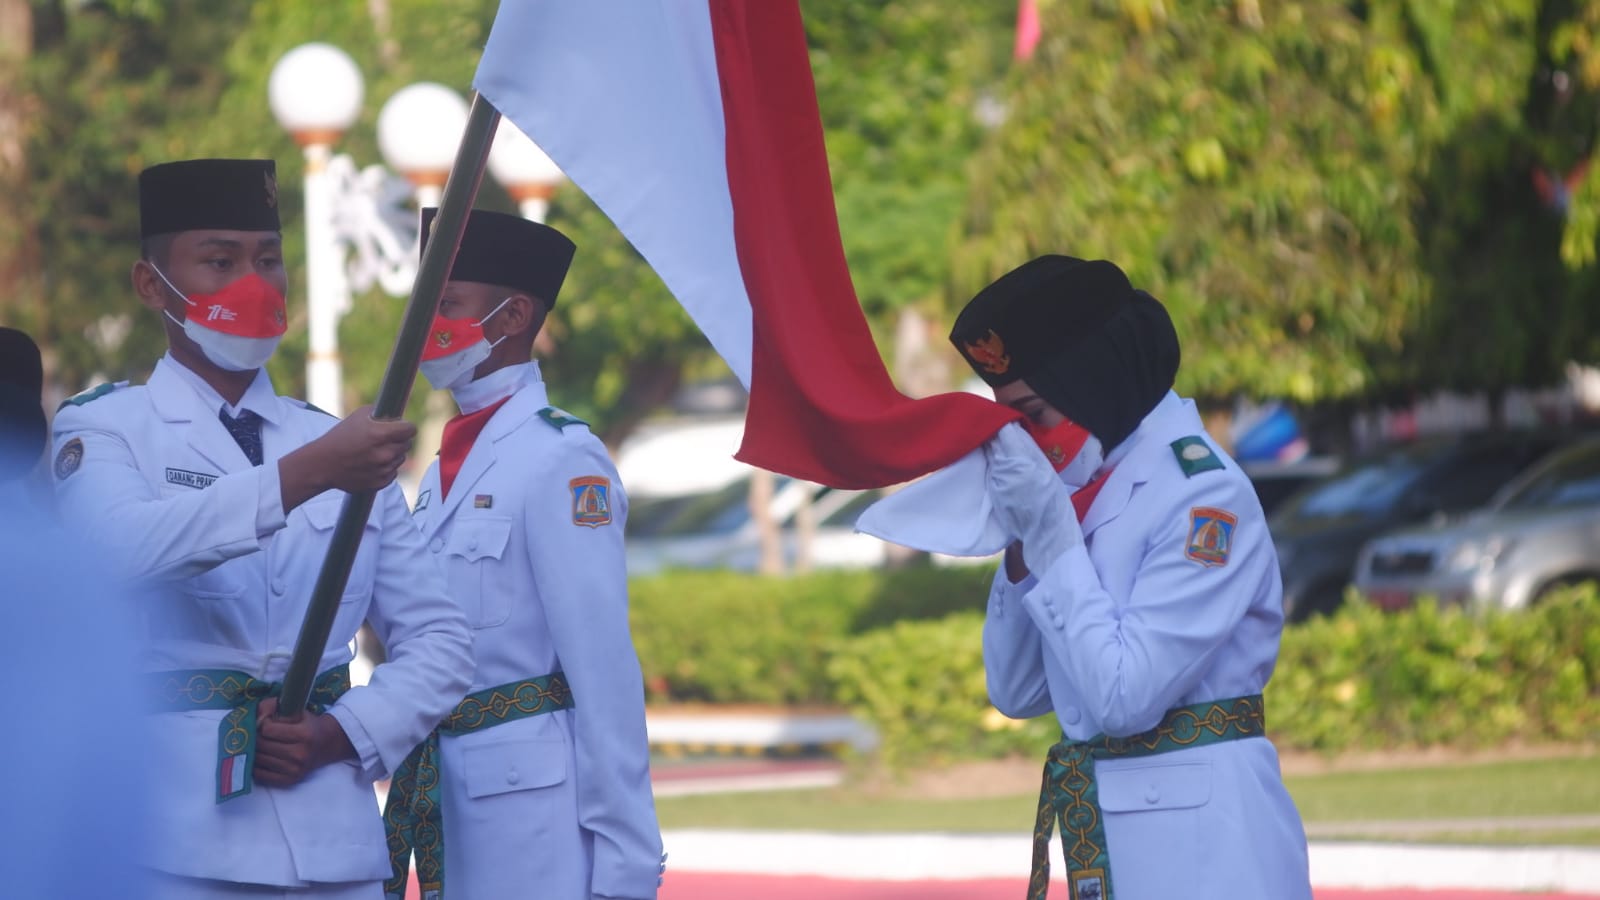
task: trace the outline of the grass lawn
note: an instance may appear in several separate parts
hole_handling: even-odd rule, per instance
[[[1287,784],[1306,822],[1320,822],[1600,814],[1600,756],[1522,760],[1500,763],[1321,774],[1286,778]]]
[[[1510,762],[1303,775],[1286,781],[1307,823],[1600,814],[1600,755]],[[850,831],[929,831],[1030,833],[1037,793],[930,799],[909,796],[909,791],[866,791],[848,786],[829,789],[666,797],[656,801],[664,828],[739,828]],[[1388,837],[1384,840],[1600,845],[1600,828],[1584,827],[1562,830],[1543,829],[1445,832]]]

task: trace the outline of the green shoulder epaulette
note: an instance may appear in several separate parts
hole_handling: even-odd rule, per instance
[[[538,412],[538,416],[553,428],[560,430],[571,425],[588,425],[587,422],[565,411],[555,407],[545,407]]]
[[[291,398],[292,402],[297,404],[308,410],[325,415],[331,418],[339,418],[332,414],[309,402],[309,401]]]
[[[63,401],[58,410],[68,405],[82,406],[128,385],[127,381],[111,383],[104,383],[75,395]]]
[[[1202,472],[1226,468],[1224,463],[1203,439],[1197,436],[1188,436],[1172,442],[1171,447],[1180,466],[1187,477],[1191,477]]]

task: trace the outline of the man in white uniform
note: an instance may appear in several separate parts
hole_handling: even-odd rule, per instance
[[[1049,751],[1036,826],[1031,900],[1047,896],[1050,831],[1059,824],[1072,900],[1167,898],[1285,900],[1310,897],[1305,836],[1266,733],[1261,693],[1274,669],[1283,619],[1279,571],[1262,512],[1249,481],[1206,433],[1193,405],[1171,392],[1180,357],[1176,333],[1164,308],[1109,262],[1048,255],[1023,265],[980,292],[957,318],[950,339],[1000,400],[1026,415],[1026,426],[1008,425],[988,444],[990,496],[1007,531],[1016,538],[991,589],[983,637],[990,700],[1005,714],[1022,719],[1055,711],[1064,739]]]
[[[133,825],[151,831],[146,864],[157,871],[161,898],[292,897],[379,898],[389,859],[372,789],[463,695],[472,669],[469,631],[416,531],[394,477],[415,430],[405,422],[375,422],[365,408],[341,422],[299,401],[278,396],[263,369],[287,323],[275,172],[270,160],[193,160],[150,167],[140,175],[142,258],[132,266],[133,289],[166,329],[169,348],[144,386],[106,385],[69,400],[55,417],[54,477],[64,520],[106,549],[121,572],[149,588],[137,610],[152,730],[152,816]],[[291,721],[275,717],[276,697],[346,490],[378,490],[305,714]],[[390,652],[367,686],[349,688],[350,643],[363,620],[371,624]]]
[[[477,662],[472,691],[431,742],[418,749],[414,769],[398,776],[384,815],[397,839],[390,896],[403,895],[407,860],[414,853],[424,896],[442,886],[450,900],[488,900],[524,896],[558,900],[656,897],[663,860],[650,783],[641,673],[629,630],[623,539],[627,502],[605,448],[582,421],[550,406],[537,364],[529,361],[533,340],[554,304],[575,250],[571,241],[552,228],[507,214],[473,211],[423,354],[422,371],[435,388],[450,390],[462,413],[446,425],[439,457],[420,485],[415,519],[472,626]],[[423,233],[428,234],[434,211],[424,210]]]

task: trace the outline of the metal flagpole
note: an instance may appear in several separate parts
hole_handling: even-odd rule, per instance
[[[375,419],[399,419],[403,414],[418,368],[424,343],[465,230],[468,213],[477,195],[500,114],[483,96],[474,94],[467,122],[450,175],[444,187],[432,233],[423,252],[414,285],[372,413]],[[304,711],[359,545],[363,530],[374,504],[375,492],[360,492],[346,495],[283,682],[278,717],[293,719]]]

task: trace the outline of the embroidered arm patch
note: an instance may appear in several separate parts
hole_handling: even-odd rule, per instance
[[[575,525],[597,528],[612,523],[612,516],[609,478],[601,476],[584,476],[569,480],[569,488],[572,499],[572,520]]]
[[[81,464],[84,454],[84,446],[81,439],[74,437],[65,443],[60,449],[54,461],[53,472],[58,480],[64,480],[77,471]]]
[[[1226,565],[1229,559],[1237,525],[1237,516],[1223,509],[1211,507],[1195,507],[1190,509],[1190,526],[1185,555],[1189,559],[1208,567],[1218,567]]]

